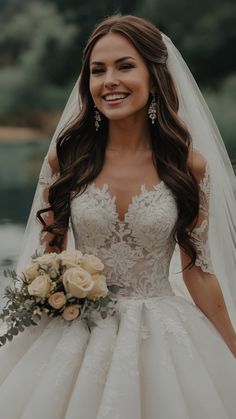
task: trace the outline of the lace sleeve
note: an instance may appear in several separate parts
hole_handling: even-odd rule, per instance
[[[191,234],[192,239],[195,245],[197,252],[197,257],[195,265],[201,268],[203,272],[214,273],[211,258],[210,252],[208,232],[209,228],[209,212],[210,190],[210,176],[209,167],[207,163],[204,174],[204,175],[199,184],[199,196],[200,204],[197,224],[196,225]]]
[[[41,209],[45,209],[50,206],[48,202],[48,198],[49,190],[50,186],[59,178],[60,174],[57,170],[55,165],[50,164],[48,154],[45,158],[39,178],[39,185],[40,205]],[[41,231],[40,236],[40,246],[37,250],[41,253],[49,252],[54,250],[49,245],[49,243],[52,238],[52,234],[47,232]],[[52,211],[47,211],[49,212],[42,213],[41,217],[43,218],[44,222],[48,225],[53,222],[53,215]]]

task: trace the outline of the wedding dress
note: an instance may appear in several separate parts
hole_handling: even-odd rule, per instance
[[[197,419],[235,419],[236,411],[235,387],[236,383],[236,360],[216,329],[204,314],[192,302],[175,294],[169,281],[169,266],[175,246],[172,234],[177,215],[177,207],[174,195],[163,181],[149,189],[142,183],[139,193],[133,196],[122,221],[117,211],[116,197],[112,195],[107,184],[99,188],[95,182],[90,183],[85,191],[71,201],[71,224],[76,247],[84,253],[92,253],[99,257],[105,265],[104,271],[108,284],[120,284],[116,316],[96,319],[97,325],[91,333],[77,320],[69,323],[60,318],[49,319],[45,317],[37,328],[32,326],[0,349],[0,410],[2,419]],[[200,209],[204,216],[200,224],[195,227],[194,235],[198,253],[196,265],[205,272],[212,271],[207,235],[207,205],[210,186],[210,175],[208,165],[200,185]],[[46,184],[48,179],[40,179]]]

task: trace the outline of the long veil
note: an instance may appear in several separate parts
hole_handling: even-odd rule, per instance
[[[180,102],[179,115],[185,123],[193,139],[193,146],[203,154],[208,162],[211,176],[211,189],[209,219],[209,240],[213,267],[221,286],[232,322],[236,329],[236,179],[225,147],[219,131],[208,107],[192,75],[181,55],[172,42],[166,35],[162,34],[163,38],[168,50],[167,66],[175,82]],[[53,181],[46,154],[42,167],[31,211],[29,217],[17,266],[17,271],[20,272],[30,260],[31,256],[40,245],[41,224],[36,219],[36,211],[43,207],[42,196],[42,190],[46,182]],[[49,150],[55,146],[58,134],[80,111],[82,106],[79,95],[79,78],[72,91],[50,144]],[[177,294],[190,298],[182,278],[182,274],[177,274],[180,270],[180,263],[178,245],[172,258],[170,270],[170,280]],[[73,237],[71,231],[69,231],[68,247],[73,247]]]

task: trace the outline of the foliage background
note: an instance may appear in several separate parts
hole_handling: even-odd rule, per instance
[[[236,88],[236,54],[234,53],[236,41],[236,5],[235,0],[200,0],[190,3],[186,0],[116,0],[112,2],[108,0],[31,0],[1,0],[0,9],[1,36],[0,43],[0,90],[1,94],[0,125],[11,125],[36,127],[48,132],[54,128],[55,122],[80,71],[82,51],[88,35],[96,23],[107,15],[117,12],[136,14],[149,19],[171,38],[183,55],[201,88],[219,126],[231,155],[236,159],[235,122]]]

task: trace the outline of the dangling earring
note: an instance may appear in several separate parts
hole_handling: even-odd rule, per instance
[[[97,105],[94,105],[95,111],[94,111],[95,127],[95,128],[97,132],[100,126],[101,118],[101,116],[96,106]]]
[[[152,120],[152,124],[154,124],[156,119],[157,119],[158,107],[158,105],[157,101],[158,99],[159,101],[159,97],[157,94],[157,100],[156,99],[156,94],[154,93],[152,93],[152,100],[149,107],[148,112],[149,118]]]

